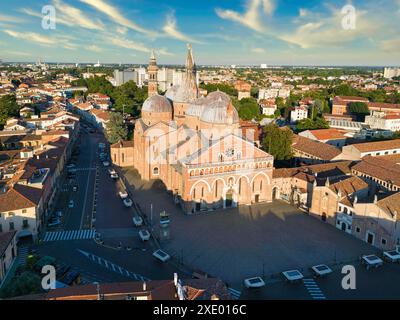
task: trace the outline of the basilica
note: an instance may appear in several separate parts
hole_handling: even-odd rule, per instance
[[[120,143],[112,148],[113,162],[117,165],[133,165],[144,180],[161,180],[173,195],[176,204],[180,204],[185,213],[189,214],[201,211],[210,211],[215,209],[233,207],[255,203],[272,201],[272,187],[273,157],[255,146],[253,134],[243,134],[238,113],[228,95],[219,91],[213,92],[205,96],[200,96],[196,78],[196,67],[191,46],[188,46],[185,74],[181,83],[168,89],[164,96],[158,93],[157,76],[158,69],[155,54],[152,54],[148,69],[149,78],[148,89],[149,96],[142,106],[141,117],[135,124],[133,144]],[[131,148],[130,156],[123,160],[134,163],[122,163],[118,146]]]

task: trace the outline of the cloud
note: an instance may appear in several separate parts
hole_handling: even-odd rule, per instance
[[[265,49],[261,48],[255,48],[251,49],[252,52],[258,54],[262,54],[266,53]]]
[[[92,17],[87,16],[79,9],[66,4],[60,0],[53,0],[54,5],[57,10],[57,21],[60,16],[62,21],[68,21],[71,25],[78,26],[88,29],[95,30],[104,30],[104,25],[100,20],[96,20]]]
[[[23,20],[17,17],[1,14],[0,15],[0,21],[2,22],[15,23],[19,23],[23,22]]]
[[[186,42],[197,43],[202,43],[198,41],[185,34],[178,30],[177,25],[176,19],[174,15],[175,14],[170,14],[168,15],[167,16],[167,20],[165,26],[164,24],[163,30],[167,36],[172,38]]]
[[[292,44],[297,45],[304,49],[323,47],[339,46],[350,43],[355,40],[361,38],[369,38],[376,34],[380,28],[380,24],[378,21],[374,21],[368,13],[368,12],[360,9],[356,11],[356,25],[355,29],[346,29],[342,27],[342,20],[344,16],[339,9],[331,8],[331,13],[327,16],[321,16],[316,13],[313,19],[311,16],[308,22],[304,22],[294,30],[278,35],[278,38]]]
[[[176,55],[170,52],[165,48],[160,48],[162,49],[158,49],[157,52],[159,55],[168,56],[172,56]]]
[[[120,25],[144,34],[151,35],[155,36],[155,32],[146,29],[141,27],[137,24],[131,21],[122,15],[118,8],[114,7],[110,4],[103,0],[80,0],[81,2],[91,6],[106,15],[110,18],[116,23]]]
[[[116,31],[120,34],[124,35],[128,32],[128,28],[127,27],[119,26],[116,28]]]
[[[102,52],[103,50],[103,49],[95,45],[91,45],[85,48],[87,49],[87,50],[95,52]]]
[[[19,32],[11,30],[3,30],[3,32],[4,32],[10,36],[19,39],[21,39],[46,45],[51,45],[56,43],[56,39],[41,35],[36,33],[30,32]]]
[[[400,38],[396,39],[386,40],[383,40],[381,43],[382,49],[385,51],[392,52],[392,53],[396,52],[400,52]]]
[[[144,44],[136,42],[124,38],[120,38],[111,36],[106,39],[110,44],[127,49],[138,51],[142,52],[149,53],[151,50],[144,45]]]
[[[263,13],[269,16],[272,15],[275,9],[275,4],[273,0],[247,0],[246,11],[243,15],[233,10],[226,10],[218,8],[216,9],[216,13],[220,18],[233,21],[258,32],[264,32],[265,28],[262,23],[261,19],[260,10],[263,6]]]

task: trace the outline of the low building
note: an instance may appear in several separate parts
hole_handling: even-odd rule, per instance
[[[292,147],[297,164],[313,164],[330,162],[335,161],[342,160],[341,154],[341,150],[331,145],[316,141],[311,139],[296,135],[294,139],[294,142]]]
[[[10,232],[0,233],[0,286],[2,285],[3,281],[6,277],[8,272],[13,264],[17,256],[16,235],[16,231],[12,231]]]
[[[134,145],[133,141],[122,141],[122,140],[112,145],[111,145],[110,149],[111,159],[114,165],[121,167],[127,167],[132,166],[132,165],[134,161]]]
[[[259,104],[261,108],[262,114],[268,116],[274,116],[276,109],[277,111],[277,106],[274,99],[264,99],[259,101]]]
[[[365,123],[371,127],[373,129],[389,130],[394,132],[399,131],[400,131],[400,114],[387,114],[383,112],[373,112],[370,116],[366,116],[365,121]]]
[[[378,201],[377,195],[372,202],[358,202],[354,204],[354,209],[351,216],[348,216],[347,221],[351,225],[352,235],[382,250],[392,250],[397,248],[400,244],[400,194],[399,192],[386,196]]]
[[[396,139],[394,140],[390,140],[373,142],[369,142],[350,145],[344,146],[342,150],[343,154],[343,159],[350,160],[359,160],[366,156],[376,156],[396,154],[400,154],[400,139]]]
[[[375,111],[380,112],[382,112],[386,114],[400,114],[400,104],[395,104],[376,102],[370,102],[369,104],[368,102],[368,107],[371,112]]]
[[[250,98],[251,96],[251,86],[250,84],[243,81],[237,81],[235,87],[235,88],[238,92],[238,100],[241,100],[245,98]]]
[[[400,153],[396,159],[392,160],[385,157],[376,157],[368,156],[364,157],[361,161],[352,168],[352,173],[365,179],[370,184],[371,190],[376,190],[378,186],[382,189],[390,191],[400,191]]]
[[[309,130],[299,133],[299,137],[300,136],[311,139],[312,140],[321,142],[340,148],[344,146],[346,142],[347,137],[340,131],[336,129],[329,129]]]
[[[369,101],[367,98],[351,96],[337,96],[333,98],[332,103],[332,115],[345,115],[349,113],[349,104],[355,102],[359,102],[368,103]]]
[[[293,107],[290,113],[290,122],[293,124],[304,119],[307,119],[308,117],[308,108],[305,106],[297,106]]]
[[[315,180],[312,196],[312,202],[310,210],[310,213],[335,226],[337,225],[337,216],[343,213],[352,212],[354,211],[353,204],[359,199],[366,199],[368,196],[368,184],[360,178],[355,176],[350,176],[337,179],[329,179],[328,177],[323,185],[319,185],[319,181]],[[351,226],[345,223],[346,224],[340,226],[347,232],[351,234]]]

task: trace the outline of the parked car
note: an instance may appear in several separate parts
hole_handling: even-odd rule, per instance
[[[254,278],[249,278],[244,280],[244,284],[246,288],[260,288],[265,286],[265,283],[261,277],[252,277]]]
[[[110,177],[115,180],[119,179],[119,177],[117,173],[113,173],[115,174],[111,174]]]
[[[106,167],[110,166],[110,163],[108,161],[104,161],[103,164],[104,167]]]
[[[73,186],[73,189],[72,187],[73,192],[77,192],[78,191],[78,187],[77,186]]]
[[[110,168],[111,169],[108,169],[109,174],[111,175],[116,174],[116,171],[114,169]]]
[[[156,251],[153,254],[154,257],[162,262],[165,262],[169,260],[170,258],[170,256],[165,252],[160,249]]]
[[[384,259],[388,261],[393,263],[400,262],[400,252],[396,251],[397,250],[393,250],[391,251],[386,251],[383,253],[384,257]]]
[[[286,271],[282,272],[283,276],[285,277],[287,281],[292,282],[294,282],[302,280],[304,277],[302,273],[300,271],[296,270],[288,270],[290,271]]]
[[[140,216],[136,216],[133,218],[133,222],[136,227],[138,227],[142,226],[143,222],[143,220]]]
[[[128,194],[125,192],[121,191],[120,190],[119,195],[121,199],[125,199],[128,198]]]
[[[149,240],[151,236],[148,230],[143,229],[139,231],[139,236],[142,241],[147,241]]]
[[[127,198],[123,200],[123,202],[124,206],[128,208],[131,207],[132,207],[133,203],[133,201],[131,199]]]
[[[77,269],[73,268],[63,276],[59,281],[69,286],[80,283],[80,273]]]
[[[314,274],[319,277],[325,276],[333,272],[332,269],[327,266],[323,264],[314,266],[311,268]]]
[[[70,164],[69,164],[65,167],[68,169],[72,169],[76,167],[76,165],[72,163]]]
[[[383,265],[383,260],[377,256],[375,255],[363,255],[361,259],[361,263],[365,265],[367,270],[369,270],[369,268],[373,267],[377,268]]]
[[[70,200],[68,204],[69,209],[70,208],[74,208],[74,201],[72,200]]]

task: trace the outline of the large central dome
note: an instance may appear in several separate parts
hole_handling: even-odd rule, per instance
[[[207,123],[214,124],[234,124],[239,123],[239,117],[238,113],[236,109],[231,102],[231,98],[226,94],[218,91],[211,93],[206,97],[208,102],[205,107],[201,115],[200,120]]]

